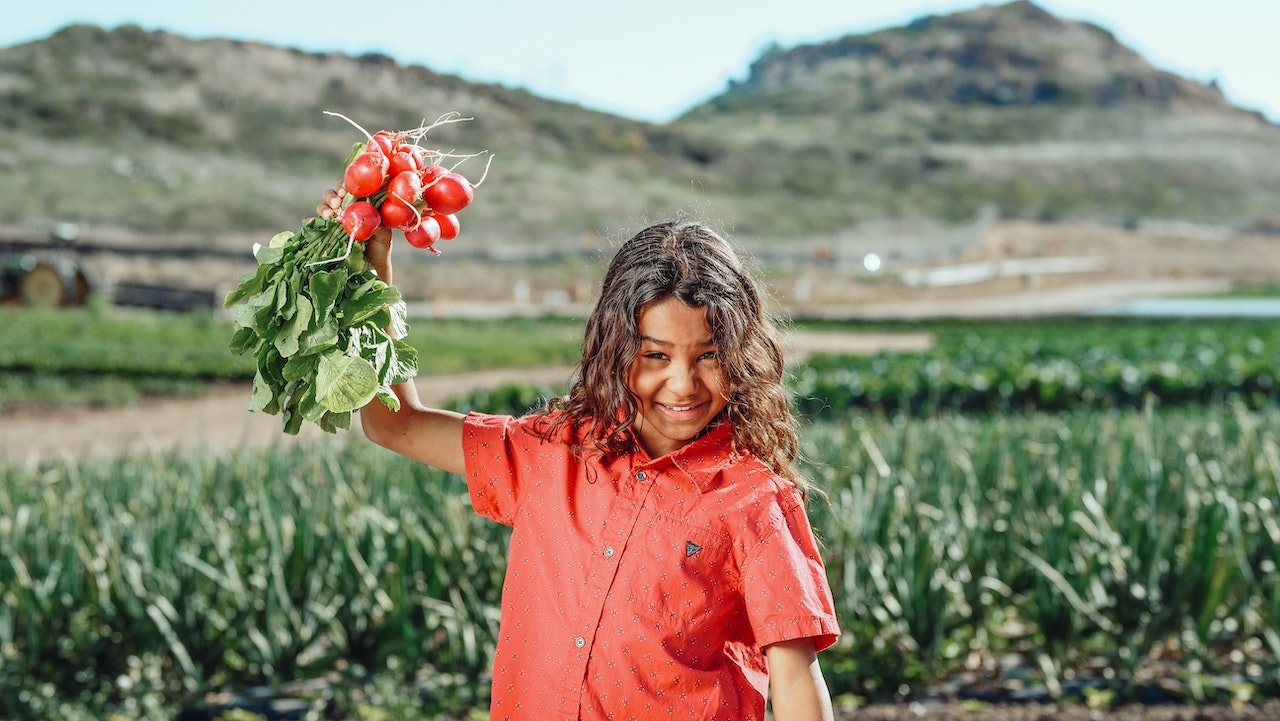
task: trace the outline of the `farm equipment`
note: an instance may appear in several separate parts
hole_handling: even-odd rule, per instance
[[[91,294],[101,294],[114,304],[176,310],[217,307],[218,294],[215,288],[180,287],[153,279],[103,278],[93,270],[92,257],[140,258],[153,260],[163,258],[185,262],[215,256],[242,260],[246,253],[228,253],[212,249],[152,242],[135,244],[92,242],[80,238],[78,227],[73,224],[57,224],[46,234],[23,229],[0,228],[0,303],[48,308],[83,305]]]
[[[84,304],[92,288],[88,273],[79,264],[75,258],[60,254],[36,253],[6,253],[0,257],[0,301],[38,307],[74,306]]]

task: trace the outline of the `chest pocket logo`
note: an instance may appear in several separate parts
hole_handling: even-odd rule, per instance
[[[652,621],[660,628],[693,630],[708,624],[724,624],[722,614],[734,612],[740,601],[737,581],[739,575],[732,562],[732,541],[708,528],[662,513],[636,531],[650,540],[642,553],[628,555],[620,568],[630,604],[640,618]]]

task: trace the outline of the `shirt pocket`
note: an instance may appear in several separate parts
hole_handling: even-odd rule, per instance
[[[659,514],[635,530],[645,542],[630,553],[633,573],[628,575],[631,607],[639,618],[655,628],[695,632],[712,624],[718,625],[723,633],[726,614],[736,612],[741,606],[738,580],[740,575],[733,563],[729,538],[711,530],[668,515]]]

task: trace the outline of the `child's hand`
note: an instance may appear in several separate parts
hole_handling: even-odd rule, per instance
[[[390,254],[392,237],[391,229],[381,225],[364,244],[366,259],[384,282],[391,284]],[[340,211],[347,194],[345,188],[341,185],[336,189],[325,190],[321,202],[315,210],[319,218],[333,218]]]
[[[316,211],[317,215],[323,219],[334,217],[341,208],[343,200],[347,194],[344,186],[340,186],[336,189],[329,189],[324,192],[321,203],[317,206]]]

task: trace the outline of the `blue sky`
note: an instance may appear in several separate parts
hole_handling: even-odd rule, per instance
[[[0,47],[41,38],[72,22],[84,22],[112,28],[127,22],[197,38],[228,37],[308,50],[357,54],[378,51],[400,61],[473,80],[527,88],[537,94],[635,118],[660,122],[725,89],[730,79],[744,79],[749,65],[770,42],[786,47],[903,24],[924,14],[942,14],[980,6],[981,0],[926,1],[922,0],[773,0],[647,0],[643,3],[608,0],[464,0],[405,3],[396,11],[350,1],[282,2],[227,0],[211,3],[181,3],[170,0],[59,1],[21,3],[21,10],[9,13],[0,29]],[[1230,100],[1280,123],[1280,83],[1273,70],[1280,66],[1280,45],[1274,36],[1280,25],[1280,0],[1039,0],[1038,5],[1064,18],[1091,21],[1106,28],[1156,66],[1199,81],[1217,80]]]

